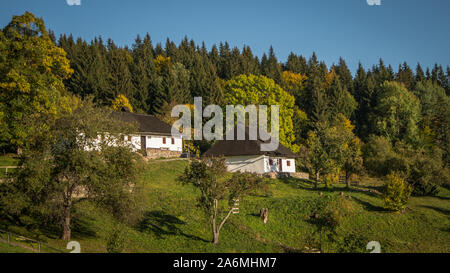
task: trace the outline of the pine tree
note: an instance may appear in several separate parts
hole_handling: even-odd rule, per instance
[[[107,57],[107,62],[109,70],[108,79],[108,85],[99,99],[103,104],[110,105],[113,100],[120,94],[123,94],[128,97],[132,97],[132,95],[134,88],[132,82],[132,77],[129,69],[129,65],[131,65],[133,60],[131,55],[127,48],[118,48],[110,38],[107,43],[108,50]]]
[[[308,110],[308,116],[310,116],[312,121],[316,123],[323,123],[328,121],[330,117],[329,113],[330,114],[328,106],[329,106],[329,99],[323,87],[323,83],[318,76],[313,76],[309,82],[307,86],[307,91],[308,89],[311,94],[309,98],[310,102],[309,104],[305,105]]]
[[[242,51],[241,66],[240,64],[241,69],[240,73],[242,74],[251,75],[249,74],[257,75],[261,74],[259,62],[257,58],[253,54],[250,47],[248,46],[244,46]]]
[[[426,72],[426,80],[431,80],[431,78],[432,80],[430,71],[429,67],[427,67]]]
[[[355,114],[356,132],[359,137],[363,139],[366,139],[371,131],[369,120],[371,116],[375,102],[375,81],[372,75],[367,73],[364,69],[361,63],[359,63],[357,72],[355,77],[354,84],[354,89],[355,99],[358,105]]]
[[[398,73],[397,74],[395,78],[398,81],[402,83],[406,86],[408,90],[412,90],[414,88],[415,84],[415,80],[414,75],[412,71],[405,61],[403,64],[404,65],[399,65]]]
[[[298,56],[291,52],[288,57],[288,59],[285,66],[284,65],[284,70],[290,71],[294,73],[301,74],[306,74],[308,71],[306,60],[303,56]]]
[[[269,56],[264,55],[261,64],[261,70],[262,74],[274,80],[277,84],[281,84],[282,81],[281,68],[276,57],[272,46],[270,46],[269,51]]]
[[[343,114],[347,119],[351,117],[356,107],[356,102],[352,95],[347,91],[345,86],[343,87],[340,80],[338,75],[336,74],[333,78],[329,87],[326,91],[329,98],[329,104],[327,108],[328,115],[331,119],[339,115],[337,114]]]
[[[209,53],[209,59],[213,65],[214,65],[217,72],[219,71],[219,65],[220,61],[219,52],[215,43],[212,47],[210,52]]]
[[[423,70],[420,64],[421,63],[418,63],[416,69],[416,74],[415,79],[416,83],[419,82],[423,82],[425,79],[425,75]]]
[[[150,36],[148,33],[142,41],[138,35],[133,46],[132,54],[133,58],[133,65],[131,66],[132,80],[134,88],[133,96],[132,100],[137,108],[145,112],[150,112],[150,102],[151,84],[157,77],[153,61],[153,48]]]
[[[349,69],[346,63],[342,57],[340,57],[339,61],[339,65],[333,67],[340,80],[343,88],[345,88],[351,94],[353,94],[353,78]]]

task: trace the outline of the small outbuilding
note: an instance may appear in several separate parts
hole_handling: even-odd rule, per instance
[[[275,151],[261,151],[261,146],[264,142],[260,140],[219,140],[208,150],[201,156],[208,157],[213,157],[224,156],[226,159],[226,164],[229,172],[234,172],[239,171],[244,172],[248,172],[260,174],[275,173],[296,173],[295,160],[298,156],[280,143],[278,147]],[[246,135],[246,139],[248,139],[248,135]]]

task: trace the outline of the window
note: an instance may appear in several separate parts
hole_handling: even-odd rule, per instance
[[[269,165],[273,165],[273,160],[271,159],[269,159]]]
[[[171,144],[174,145],[175,143],[175,139],[173,138],[171,138]]]
[[[291,162],[289,161],[291,160],[287,160],[286,163],[289,168]]]
[[[166,139],[167,138],[163,137],[163,144],[166,144]]]

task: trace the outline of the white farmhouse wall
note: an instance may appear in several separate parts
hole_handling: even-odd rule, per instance
[[[159,149],[166,149],[172,151],[182,152],[182,138],[178,137],[165,136],[161,136],[149,135],[146,140],[146,148]],[[164,137],[165,139],[165,145],[163,142]],[[174,144],[172,144],[172,139],[174,140]]]
[[[295,165],[295,161],[294,159],[286,158],[281,158],[265,156],[264,159],[264,168],[265,172],[285,172],[294,173],[296,172]],[[287,161],[291,162],[289,163],[289,167]],[[281,167],[280,164],[280,158],[281,160]],[[270,161],[272,161],[272,164],[270,164]]]
[[[141,148],[141,137],[138,135],[127,136],[127,141],[130,141],[132,145],[134,151],[140,150]],[[129,139],[130,138],[132,139]]]
[[[229,157],[226,157],[226,163],[228,171],[233,172],[237,172],[237,171],[254,173],[261,174],[265,173],[264,162],[264,156],[233,156]]]
[[[174,141],[174,144],[172,144],[172,136],[163,136],[147,135],[146,144],[145,148],[169,150],[169,151],[182,152],[182,147],[183,145],[182,138],[178,137],[173,137]],[[125,136],[125,145],[131,145],[132,150],[135,151],[141,150],[141,135],[129,135]],[[86,145],[85,150],[99,150],[99,145],[101,141],[101,136],[98,136],[97,139],[94,139],[89,147]],[[113,146],[117,146],[117,140],[112,137],[107,137],[106,141],[108,141],[108,145]],[[166,138],[166,144],[163,143],[163,138]]]
[[[296,173],[295,164],[295,160],[293,159],[282,159],[282,172]],[[290,166],[286,165],[288,164],[288,161]]]

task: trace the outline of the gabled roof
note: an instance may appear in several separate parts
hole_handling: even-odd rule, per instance
[[[125,122],[136,123],[138,127],[138,132],[143,133],[155,134],[160,135],[166,135],[171,136],[171,126],[165,122],[152,115],[140,114],[133,113],[127,112],[113,112],[112,117]]]
[[[229,156],[261,155],[265,155],[269,156],[294,158],[299,157],[291,151],[286,147],[280,143],[278,147],[275,151],[261,151],[261,144],[268,143],[268,141],[256,140],[249,140],[248,132],[248,128],[246,128],[245,140],[237,140],[236,133],[235,129],[235,140],[226,140],[224,136],[224,140],[218,140],[209,150],[205,152],[202,156],[206,157]]]

